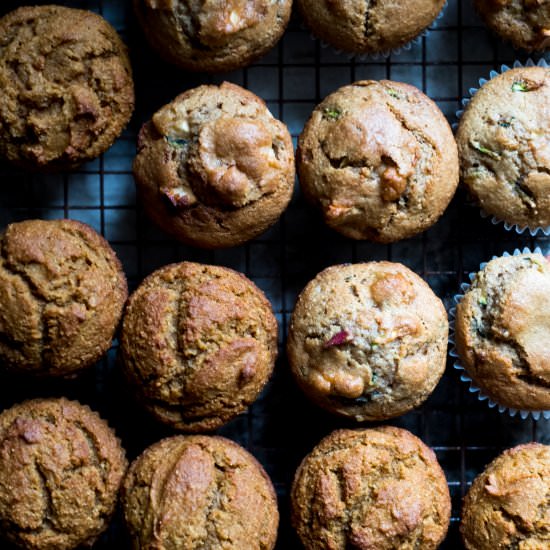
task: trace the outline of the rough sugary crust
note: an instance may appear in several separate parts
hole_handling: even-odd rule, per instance
[[[47,170],[68,169],[95,158],[108,149],[129,121],[134,107],[134,92],[130,63],[126,48],[113,28],[102,17],[87,11],[51,5],[19,8],[0,18],[0,155],[17,164],[30,169]]]
[[[146,213],[163,229],[186,243],[206,248],[219,248],[239,245],[259,235],[276,222],[290,200],[294,184],[294,152],[290,135],[285,125],[273,117],[262,100],[247,90],[229,83],[224,83],[220,86],[204,85],[186,92],[161,109],[143,127],[139,135],[138,154],[134,163],[134,176]]]
[[[131,465],[123,486],[122,497],[124,515],[135,549],[150,548],[165,550],[180,548],[222,548],[226,550],[270,550],[275,546],[279,517],[275,492],[267,474],[253,456],[234,442],[223,437],[197,436],[172,437],[162,440],[147,449]]]
[[[67,550],[82,546],[91,546],[100,533],[105,530],[115,509],[119,490],[127,465],[124,451],[115,435],[105,421],[87,407],[75,402],[61,399],[38,399],[24,402],[4,411],[0,416],[0,521],[2,536],[11,542],[30,550]]]
[[[151,274],[131,296],[124,316],[121,339],[121,349],[125,372],[142,402],[160,420],[184,431],[201,431],[215,429],[246,409],[257,397],[271,375],[277,354],[277,323],[267,298],[254,284],[243,275],[227,268],[185,262],[167,266]]]
[[[474,481],[464,501],[460,530],[467,550],[494,550],[500,548],[523,550],[544,550],[550,548],[550,446],[534,443],[530,443],[507,450],[495,459]]]
[[[9,225],[0,238],[0,361],[3,367],[37,375],[68,376],[92,365],[109,349],[127,297],[127,284],[121,264],[106,240],[84,223],[66,220],[30,220]]]
[[[333,266],[323,271],[307,285],[299,297],[291,318],[287,346],[288,358],[295,378],[302,389],[316,403],[332,412],[354,418],[359,421],[385,419],[403,414],[422,403],[432,392],[445,369],[448,331],[447,315],[443,304],[421,278],[401,264],[386,262],[372,262],[362,264]]]
[[[301,187],[307,199],[321,211],[326,224],[349,238],[389,242],[409,237],[431,227],[442,214],[454,194],[458,181],[458,158],[456,144],[449,125],[436,105],[418,89],[403,83],[387,81],[361,81],[341,88],[330,95],[316,107],[299,138],[297,156],[297,164]]]
[[[402,429],[386,426],[365,430],[338,430],[323,439],[303,461],[296,473],[291,493],[292,522],[305,548],[309,550],[344,550],[351,548],[362,550],[416,550],[435,550],[446,536],[450,518],[450,497],[444,474],[433,452],[411,433]]]
[[[455,341],[461,364],[466,370],[476,386],[497,403],[520,410],[550,410],[550,287],[550,261],[540,254],[522,254],[517,256],[503,257],[491,261],[476,276],[471,286],[457,306]]]

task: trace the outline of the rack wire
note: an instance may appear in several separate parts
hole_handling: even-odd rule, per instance
[[[347,241],[324,227],[316,214],[304,202],[297,187],[293,201],[277,225],[250,244],[225,251],[201,251],[178,244],[149,223],[136,202],[131,170],[138,127],[176,94],[201,83],[218,83],[225,79],[243,85],[264,98],[274,115],[286,122],[295,140],[316,103],[339,86],[364,78],[401,80],[417,86],[435,100],[452,123],[463,95],[492,69],[526,58],[490,35],[481,25],[468,1],[450,0],[440,20],[411,49],[384,59],[354,59],[325,47],[312,38],[295,14],[281,43],[252,67],[225,75],[208,76],[187,74],[162,62],[149,50],[133,17],[130,1],[74,0],[63,4],[99,12],[113,24],[130,46],[137,92],[136,112],[127,130],[111,149],[99,159],[71,173],[52,175],[31,174],[0,164],[0,226],[22,219],[71,217],[89,223],[110,241],[123,263],[132,290],[152,270],[172,261],[190,260],[224,265],[244,272],[268,294],[280,324],[280,355],[272,381],[249,411],[218,432],[243,444],[262,462],[274,482],[279,498],[281,522],[277,548],[287,550],[300,548],[289,522],[288,492],[296,466],[315,444],[333,429],[354,426],[349,422],[331,417],[307,402],[291,380],[284,355],[284,338],[296,295],[320,270],[332,264],[384,259],[403,262],[425,278],[449,309],[460,284],[489,257],[524,246],[539,246],[548,254],[550,239],[516,235],[481,219],[476,208],[469,207],[461,190],[437,225],[420,236],[391,245]],[[533,440],[550,443],[550,422],[507,417],[479,402],[460,381],[449,360],[447,371],[433,395],[423,407],[389,423],[410,429],[434,449],[446,473],[453,501],[451,528],[442,549],[460,548],[458,529],[461,500],[472,480],[502,449]],[[38,395],[63,395],[83,401],[99,411],[117,431],[132,459],[151,443],[172,433],[152,420],[131,400],[118,373],[116,342],[106,358],[77,380],[35,383],[0,375],[0,407]],[[119,517],[95,547],[123,549],[129,546]],[[25,2],[10,0],[2,2],[0,16]]]

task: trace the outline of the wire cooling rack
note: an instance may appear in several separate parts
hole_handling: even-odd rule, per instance
[[[337,427],[352,427],[349,422],[333,418],[307,402],[291,381],[282,347],[296,295],[321,269],[336,263],[386,259],[404,263],[423,276],[449,308],[461,282],[490,256],[525,246],[539,246],[548,254],[550,239],[516,235],[481,218],[476,209],[466,205],[464,193],[460,190],[446,213],[434,228],[415,238],[388,246],[347,240],[324,227],[316,214],[303,202],[298,187],[290,207],[276,226],[250,244],[225,251],[202,251],[186,247],[170,239],[147,221],[136,202],[131,169],[137,132],[142,123],[177,94],[200,83],[218,83],[225,79],[243,85],[264,98],[275,117],[283,119],[295,139],[314,106],[328,93],[355,80],[388,78],[413,83],[436,101],[451,123],[463,95],[491,70],[524,57],[491,36],[476,17],[468,0],[450,0],[438,23],[408,50],[387,59],[368,60],[352,59],[318,43],[295,15],[282,41],[267,56],[249,68],[221,76],[190,75],[160,61],[148,48],[133,17],[130,0],[108,1],[64,1],[65,5],[98,11],[115,26],[130,46],[138,99],[134,118],[121,138],[101,158],[69,174],[33,175],[0,164],[0,226],[22,219],[67,217],[87,222],[107,238],[121,258],[132,290],[150,271],[170,262],[189,260],[225,265],[245,273],[267,293],[279,319],[281,352],[272,381],[249,411],[218,432],[244,445],[261,461],[273,480],[279,497],[281,516],[278,549],[294,550],[301,547],[290,527],[288,499],[289,486],[298,463],[321,438]],[[452,523],[443,549],[461,548],[458,531],[461,500],[473,478],[503,449],[532,440],[550,443],[550,421],[512,418],[487,407],[468,392],[449,360],[447,371],[432,397],[421,408],[389,423],[410,429],[434,449],[446,473],[453,500]],[[101,413],[117,431],[131,460],[150,444],[172,432],[153,421],[134,404],[119,375],[116,341],[107,358],[77,380],[33,383],[0,376],[0,408],[26,398],[44,395],[63,395],[83,401]],[[123,549],[129,546],[119,517],[95,547]],[[25,3],[3,0],[0,15]]]

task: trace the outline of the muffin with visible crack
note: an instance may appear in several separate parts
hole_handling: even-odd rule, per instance
[[[95,158],[108,149],[120,134],[130,119],[134,105],[134,87],[127,49],[112,26],[100,16],[89,11],[53,5],[21,7],[0,18],[0,150],[0,156],[25,168],[48,171],[70,169]]]
[[[130,298],[124,317],[121,338],[121,347],[124,370],[139,399],[158,420],[184,431],[203,431],[217,428],[245,410],[256,399],[271,375],[277,354],[277,323],[270,304],[262,291],[243,275],[227,268],[184,262],[165,266],[147,277]]]
[[[506,407],[528,411],[550,410],[550,404],[550,316],[550,261],[540,253],[529,253],[492,259],[476,276],[471,285],[457,305],[456,312],[455,342],[460,362],[477,387],[495,402]]]
[[[550,123],[550,69],[536,66],[511,69],[489,80],[475,93],[460,120],[457,135],[462,180],[473,197],[485,211],[500,220],[519,227],[533,229],[550,226],[550,140],[545,129]]]
[[[387,243],[410,237],[431,227],[443,213],[454,194],[458,183],[458,158],[456,144],[450,127],[438,107],[426,96],[414,87],[403,83],[387,81],[360,81],[341,88],[324,99],[315,109],[299,138],[297,157],[297,165],[301,187],[307,199],[322,212],[326,224],[347,237],[355,239],[367,239]]]
[[[204,85],[186,92],[161,109],[142,127],[138,142],[138,153],[134,163],[134,173],[138,191],[147,214],[162,229],[188,244],[205,248],[221,248],[239,245],[259,235],[278,220],[290,200],[294,184],[294,153],[290,135],[285,125],[273,117],[262,100],[247,90],[230,83],[224,83],[220,86]]]
[[[273,550],[276,541],[279,516],[275,492],[269,478],[262,467],[250,453],[232,441],[221,437],[194,435],[165,438],[149,447],[131,465],[124,483],[121,497],[125,520],[135,548],[154,548],[160,550],[179,548],[200,548],[232,550]]]
[[[338,430],[325,437],[302,462],[296,473],[291,492],[292,522],[306,550],[344,550],[351,548],[362,550],[415,550],[435,550],[444,539],[449,525],[451,505],[449,492],[444,474],[433,452],[423,442],[408,431],[389,426],[363,430]]]
[[[127,296],[127,283],[121,264],[107,241],[86,224],[72,220],[29,220],[9,225],[0,237],[0,359],[0,365],[14,371],[36,375],[70,377],[91,366],[107,352],[119,323]]]
[[[279,41],[289,21],[293,0],[227,0],[223,2],[216,0],[208,0],[200,2],[185,0],[174,0],[170,2],[154,0],[134,0],[135,11],[148,41],[154,50],[167,61],[187,70],[213,72],[234,70],[248,65],[265,54]]]
[[[492,550],[499,548],[526,550],[543,550],[550,547],[550,446],[537,443],[529,443],[507,450],[496,458],[474,481],[464,500],[460,529],[466,550]]]
[[[310,281],[300,295],[292,314],[287,342],[287,353],[293,375],[301,388],[314,402],[331,412],[353,418],[358,421],[378,421],[403,414],[424,402],[434,389],[445,369],[448,331],[447,314],[441,301],[420,277],[401,264],[386,262],[371,262],[359,264],[337,265],[323,271]]]
[[[124,450],[108,424],[86,406],[63,398],[27,400],[0,413],[0,520],[2,537],[22,548],[36,550],[67,550],[91,545],[106,528],[115,510],[120,486],[127,466]]]

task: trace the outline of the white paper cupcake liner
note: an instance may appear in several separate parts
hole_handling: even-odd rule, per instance
[[[534,420],[545,419],[550,419],[550,410],[530,411],[507,407],[496,402],[483,393],[468,374],[464,367],[459,363],[460,359],[455,346],[455,334],[456,306],[464,296],[464,295],[471,285],[467,283],[462,283],[461,286],[462,293],[453,296],[454,305],[449,311],[449,354],[455,361],[452,367],[460,372],[460,380],[469,385],[468,392],[477,394],[479,401],[486,401],[490,408],[497,408],[500,413],[506,412],[511,417],[518,415],[524,420],[531,416]],[[505,252],[501,255],[504,257],[515,256],[520,254],[537,253],[542,254],[542,250],[538,247],[533,251],[526,247],[521,250],[515,249],[512,254]],[[473,281],[477,273],[469,273],[469,281]],[[488,262],[482,262],[479,267],[479,271],[483,270]],[[493,256],[491,260],[498,258],[500,256]]]
[[[481,218],[489,218],[493,225],[503,224],[506,231],[514,231],[520,235],[527,231],[533,237],[539,234],[550,235],[550,226],[546,227],[531,227],[527,225],[522,225],[510,223],[503,220],[494,215],[487,213],[473,198],[467,202],[479,209]],[[511,67],[503,64],[499,71],[492,70],[489,74],[489,79],[483,78],[479,78],[479,87],[482,87],[485,83],[499,75],[506,72],[512,68],[529,67],[537,66],[546,68],[550,67],[544,58],[539,59],[536,63],[530,57],[524,64],[516,60]],[[464,108],[469,104],[474,95],[480,88],[469,88],[469,96],[462,99],[461,102]],[[458,122],[464,113],[464,109],[456,110],[457,121],[452,126],[455,132],[458,126]]]

